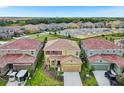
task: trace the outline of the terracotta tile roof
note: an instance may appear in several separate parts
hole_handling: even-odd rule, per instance
[[[89,39],[83,40],[82,42],[85,47],[89,49],[97,49],[101,50],[108,49],[122,49],[120,47],[109,41],[104,39],[96,38],[91,38]]]
[[[62,50],[80,50],[80,49],[76,42],[74,41],[69,40],[65,39],[54,39],[56,40],[51,40],[47,42],[47,45],[46,43],[44,50],[46,51],[50,51],[48,50],[52,51],[53,49],[53,51]]]
[[[0,68],[2,68],[6,66],[8,64],[31,64],[35,62],[36,61],[36,57],[31,56],[26,54],[25,55],[19,54],[6,54],[8,55],[0,56]]]
[[[71,61],[71,62],[75,63],[79,63],[82,64],[82,62],[80,58],[72,55],[67,55],[69,56],[50,56],[49,58],[51,59],[60,60],[61,64],[63,63],[67,63]]]
[[[112,55],[106,54],[107,55],[103,54],[105,55],[97,55],[89,57],[88,58],[89,62],[94,62],[100,60],[105,60],[109,62],[110,63],[114,63],[118,65],[119,67],[123,67],[124,69],[124,58],[116,55]]]
[[[30,49],[28,50],[33,49],[38,49],[41,44],[41,42],[37,41],[37,40],[25,38],[20,38],[22,39],[19,39],[15,41],[5,44],[1,46],[0,45],[0,49],[15,49],[26,50]]]
[[[70,63],[68,62],[74,63],[78,63],[82,64],[82,62],[80,58],[72,55],[69,55],[65,57],[60,61],[63,63]]]

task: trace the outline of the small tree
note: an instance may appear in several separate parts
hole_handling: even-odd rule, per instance
[[[44,43],[46,43],[48,39],[47,40],[47,36],[46,38],[45,36]]]

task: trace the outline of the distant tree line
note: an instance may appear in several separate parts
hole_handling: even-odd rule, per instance
[[[49,18],[45,17],[38,18],[40,17],[36,18],[33,18],[28,20],[24,20],[10,21],[0,21],[0,26],[9,26],[13,24],[24,25],[31,24],[35,25],[36,24],[45,23],[43,24],[57,23],[71,23],[71,22],[75,23],[80,22],[90,22],[94,23],[99,22],[106,22],[120,20],[120,21],[124,21],[124,18],[109,17],[92,17],[88,18],[80,17],[67,17],[63,18],[65,17],[61,18],[57,17],[56,18],[48,17]]]

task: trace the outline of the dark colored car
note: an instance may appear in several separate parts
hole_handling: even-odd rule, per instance
[[[105,71],[105,77],[107,77],[109,79],[110,83],[112,86],[116,86],[119,85],[115,75],[112,74],[111,71],[107,71],[106,73]]]

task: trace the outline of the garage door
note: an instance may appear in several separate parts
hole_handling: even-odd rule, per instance
[[[110,65],[108,64],[93,64],[94,69],[97,70],[108,70]]]
[[[65,72],[80,72],[81,70],[81,66],[79,65],[63,65],[62,67],[62,71]]]

